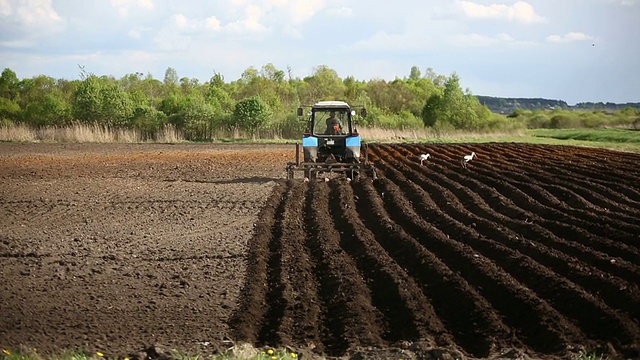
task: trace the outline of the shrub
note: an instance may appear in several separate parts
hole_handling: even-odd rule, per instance
[[[550,120],[550,127],[555,129],[566,128],[575,128],[580,127],[581,123],[579,118],[569,113],[560,113],[552,116]]]
[[[551,124],[550,119],[546,114],[540,113],[534,115],[526,121],[527,127],[528,128],[532,129],[539,128],[547,128],[551,127]]]

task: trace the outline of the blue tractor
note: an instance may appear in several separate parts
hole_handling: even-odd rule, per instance
[[[363,174],[376,178],[375,170],[368,160],[366,144],[363,143],[361,137],[356,128],[354,120],[357,114],[348,103],[341,101],[321,101],[309,107],[305,115],[305,107],[298,108],[298,116],[303,118],[307,115],[308,127],[302,138],[302,152],[299,143],[296,144],[296,161],[287,163],[287,179],[293,179],[295,171],[302,171],[306,180],[315,179],[319,174],[328,173],[341,173],[352,179]],[[362,107],[359,113],[361,117],[366,117],[366,109]]]

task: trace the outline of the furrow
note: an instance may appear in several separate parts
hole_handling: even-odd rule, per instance
[[[397,176],[398,184],[386,179],[378,180],[379,188],[391,199],[385,203],[389,213],[398,219],[398,224],[444,261],[452,270],[461,274],[498,311],[503,322],[510,327],[519,340],[538,352],[555,353],[562,353],[572,344],[578,344],[584,336],[578,328],[569,324],[567,320],[548,304],[502,269],[496,265],[496,261],[485,256],[499,253],[499,256],[512,255],[507,251],[487,251],[482,249],[482,255],[474,248],[473,243],[484,242],[490,247],[492,242],[466,230],[453,220],[449,226],[456,228],[456,239],[435,228],[420,217],[416,211],[430,211],[422,206],[416,206],[415,202],[411,203],[404,197],[412,198],[413,191],[405,195],[399,185],[406,189],[412,185],[399,179],[401,175]],[[502,347],[514,346],[512,342]],[[477,239],[469,241],[469,237]]]
[[[419,285],[415,285],[409,289],[421,289],[432,304],[438,316],[467,353],[477,356],[487,356],[492,349],[493,345],[490,340],[479,336],[479,332],[487,328],[495,332],[496,337],[503,338],[507,333],[506,327],[495,315],[490,305],[469,286],[464,279],[450,270],[444,263],[391,223],[387,216],[383,215],[381,205],[374,206],[378,210],[371,213],[372,203],[382,201],[376,197],[372,199],[372,185],[354,187],[359,200],[358,205],[359,211],[363,218],[367,228],[372,229],[376,235],[376,239],[389,253],[397,264],[401,264]],[[402,322],[397,325],[402,327]]]
[[[609,251],[613,251],[616,256],[622,255],[633,258],[638,255],[635,249],[628,248],[621,250],[617,244],[587,232],[583,229],[566,223],[542,218],[538,215],[540,212],[533,212],[529,210],[536,201],[514,186],[489,176],[476,176],[477,179],[454,172],[448,169],[434,169],[427,174],[427,179],[436,180],[439,184],[447,187],[467,206],[472,206],[479,201],[483,202],[487,201],[494,206],[483,207],[493,209],[484,215],[489,220],[504,224],[517,233],[528,231],[533,232],[530,238],[551,241],[550,246],[560,249],[569,255],[581,257],[605,271],[614,273],[633,283],[640,280],[638,270],[629,262],[622,259],[611,262],[611,256],[599,251],[592,250],[603,248]],[[476,189],[477,194],[482,194],[484,201],[476,196],[473,202],[461,200],[475,197],[470,189]],[[412,163],[406,164],[419,172],[420,166]],[[561,240],[574,238],[581,242]],[[551,209],[541,209],[542,214],[546,211],[556,211]],[[452,182],[453,178],[461,182]],[[573,218],[570,220],[581,221]],[[442,199],[446,203],[448,199]],[[577,233],[581,236],[576,238]]]
[[[343,354],[349,349],[355,348],[361,344],[376,344],[382,342],[380,335],[376,333],[377,324],[376,319],[379,313],[372,303],[366,283],[359,273],[354,261],[340,246],[341,230],[334,225],[329,208],[329,201],[339,201],[330,196],[330,190],[327,183],[310,183],[304,211],[306,228],[308,239],[306,243],[310,256],[313,260],[315,273],[319,294],[323,308],[321,319],[323,325],[322,338],[322,343],[317,345],[319,351],[324,351],[330,356],[339,356]]]
[[[610,302],[630,313],[631,316],[637,318],[638,313],[637,308],[637,297],[633,297],[634,293],[637,296],[637,288],[631,284],[626,284],[615,279],[608,281],[597,278],[606,274],[598,275],[598,273],[592,274],[583,270],[585,265],[571,261],[569,269],[563,265],[563,259],[556,259],[550,256],[537,246],[530,247],[519,245],[519,243],[528,244],[529,241],[516,242],[512,241],[509,237],[505,237],[502,241],[510,248],[515,247],[541,261],[545,264],[549,264],[551,258],[553,271],[560,271],[560,273],[571,275],[571,278],[590,287],[590,289],[596,293],[603,291],[604,297]],[[480,218],[467,218],[460,213],[458,214],[466,219],[460,219],[475,226],[480,229],[484,228],[489,238],[502,238],[501,232],[496,232],[494,224],[490,222],[487,227]],[[455,214],[457,211],[455,207],[447,205],[447,214]],[[407,170],[413,173],[412,180],[420,182],[420,176],[415,174],[412,170]],[[443,199],[439,203],[443,204],[457,202],[453,199],[449,200]],[[497,255],[499,258],[513,256],[508,253]],[[428,197],[416,194],[416,199],[423,199]],[[426,186],[426,189],[431,189],[436,185],[432,184]],[[444,189],[440,189],[435,195],[441,195]],[[402,167],[402,165],[395,164],[394,168]],[[428,205],[424,208],[428,209],[435,205]],[[598,288],[592,288],[596,284]],[[540,249],[544,252],[539,253]],[[535,267],[534,263],[531,267]]]
[[[352,187],[344,183],[338,183],[334,190],[340,197],[340,201],[333,203],[332,213],[340,229],[350,229],[341,237],[341,246],[356,262],[362,276],[371,280],[367,282],[370,288],[373,303],[382,315],[383,336],[386,342],[391,344],[400,341],[415,341],[434,332],[426,325],[434,318],[429,316],[433,314],[425,297],[413,281],[376,240],[376,237],[363,221],[370,215],[366,213],[362,213],[357,205],[359,199],[355,197]],[[352,185],[358,189],[360,182]],[[434,339],[439,342],[444,339]]]
[[[303,211],[305,203],[305,194],[306,184],[300,181],[291,181],[292,187],[290,192],[286,198],[281,216],[281,220],[276,223],[280,228],[275,231],[274,236],[279,236],[279,246],[274,246],[272,251],[279,253],[272,255],[275,262],[279,257],[280,264],[270,263],[281,270],[276,284],[271,284],[272,287],[279,288],[272,294],[281,296],[281,299],[271,297],[271,301],[282,301],[283,312],[280,318],[280,312],[272,319],[279,322],[271,323],[269,327],[278,328],[278,334],[279,344],[290,346],[294,344],[321,344],[319,324],[320,310],[320,302],[314,272],[312,258],[307,251]]]
[[[254,344],[259,341],[275,343],[274,335],[265,336],[265,329],[269,329],[269,321],[273,316],[274,310],[269,296],[273,294],[271,284],[277,284],[277,276],[272,269],[271,263],[273,259],[272,244],[277,241],[274,232],[277,220],[284,210],[286,195],[289,191],[289,183],[279,183],[274,188],[272,193],[262,209],[259,216],[261,220],[256,224],[248,255],[247,276],[243,289],[243,298],[236,311],[231,318],[230,325],[236,338]],[[278,329],[274,325],[272,329]]]

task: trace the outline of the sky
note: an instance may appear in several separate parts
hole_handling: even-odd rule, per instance
[[[519,98],[541,98],[563,100],[571,105],[581,102],[640,102],[640,0],[266,0],[0,0],[0,68],[13,70],[19,79],[43,75],[66,80],[81,79],[81,71],[118,78],[130,74],[141,73],[163,81],[167,68],[175,69],[179,78],[196,78],[203,84],[218,72],[228,82],[238,80],[246,70],[271,64],[295,79],[310,76],[320,65],[335,70],[340,78],[351,76],[358,80],[407,78],[415,65],[424,76],[429,68],[441,75],[458,74],[462,88],[476,95]]]

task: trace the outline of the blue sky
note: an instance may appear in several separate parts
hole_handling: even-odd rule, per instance
[[[0,0],[0,68],[11,68],[20,79],[39,75],[78,80],[81,66],[90,73],[118,77],[138,72],[163,80],[167,67],[175,68],[179,76],[208,81],[215,72],[221,73],[227,82],[237,80],[250,66],[259,69],[268,63],[300,79],[313,73],[315,67],[325,65],[336,71],[341,78],[352,76],[359,80],[406,78],[415,65],[425,74],[428,67],[443,75],[459,74],[462,87],[477,95],[508,97],[536,97],[565,100],[570,104],[589,101],[640,102],[640,0],[537,0],[517,1],[495,0],[92,0]]]

